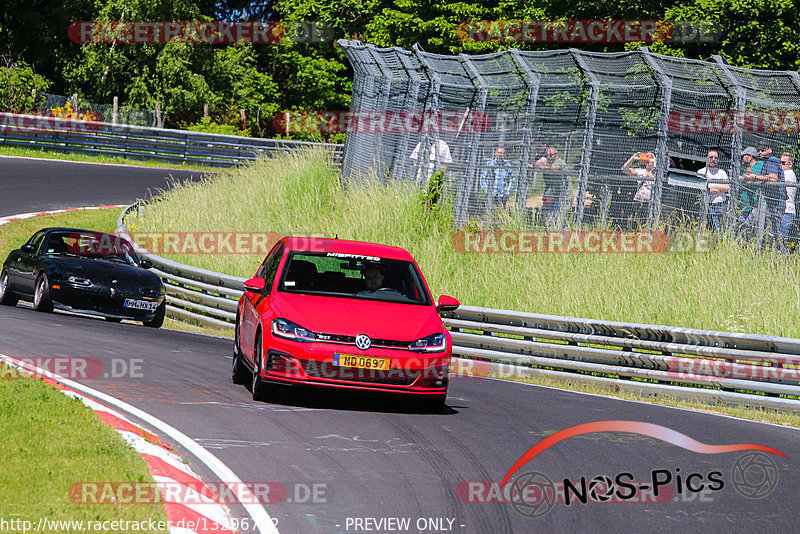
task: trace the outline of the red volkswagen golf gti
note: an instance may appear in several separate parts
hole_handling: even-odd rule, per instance
[[[445,403],[451,354],[451,338],[437,312],[455,310],[460,303],[452,297],[442,296],[434,303],[424,278],[412,256],[401,248],[369,243],[332,239],[285,237],[275,245],[252,278],[244,283],[246,291],[238,303],[233,363],[233,381],[241,384],[250,379],[253,398],[259,401],[268,397],[272,384],[311,385],[406,394],[417,398],[427,410],[440,411]]]

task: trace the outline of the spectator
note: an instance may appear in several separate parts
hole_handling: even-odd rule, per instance
[[[741,206],[741,211],[737,220],[738,222],[737,229],[740,233],[746,226],[752,226],[752,222],[754,217],[754,211],[758,205],[758,192],[754,184],[757,175],[763,166],[763,162],[758,161],[758,152],[753,146],[744,149],[741,154],[743,167],[740,179],[741,184],[739,201]]]
[[[429,151],[429,161],[426,170],[418,161],[422,143],[417,143],[409,157],[412,162],[417,165],[416,182],[426,187],[435,171],[437,162],[442,170],[447,170],[447,165],[453,162],[449,146],[444,140],[438,139],[436,142],[431,144]]]
[[[786,206],[781,223],[781,233],[784,241],[784,245],[782,249],[784,253],[788,252],[786,244],[790,236],[790,232],[792,224],[796,217],[796,206],[795,202],[797,189],[794,187],[786,187]],[[783,169],[785,182],[794,184],[798,182],[793,167],[793,155],[785,151],[780,158],[781,165]]]
[[[636,211],[636,217],[641,220],[646,219],[648,203],[651,201],[655,175],[654,171],[656,164],[655,155],[652,153],[635,153],[622,165],[622,171],[628,176],[639,178],[638,184],[638,188],[633,198],[638,204]],[[637,160],[645,168],[631,168],[631,164]]]
[[[560,157],[556,147],[551,146],[547,148],[544,156],[537,160],[533,166],[542,171],[542,176],[544,184],[544,191],[542,199],[542,214],[546,219],[548,225],[552,225],[556,220],[559,214],[566,195],[567,184],[566,169],[566,162]]]
[[[729,183],[708,183],[708,189],[709,215],[715,230],[719,231],[724,224],[724,217],[727,211],[727,194],[730,188]],[[718,167],[719,158],[717,150],[709,150],[707,156],[707,165],[697,171],[699,175],[707,180],[721,180],[728,181],[728,176],[726,172]]]
[[[784,240],[781,225],[786,207],[786,199],[787,188],[766,186],[763,191],[766,202],[766,222],[769,233],[775,238],[780,251],[785,253]],[[763,184],[768,182],[784,184],[784,173],[779,159],[772,154],[772,149],[764,143],[759,143],[758,155],[763,164],[756,178]]]
[[[488,193],[492,206],[498,206],[505,207],[511,192],[514,186],[514,177],[510,162],[505,159],[505,148],[499,147],[494,150],[494,157],[486,162],[485,167],[481,175],[480,184],[484,192]]]

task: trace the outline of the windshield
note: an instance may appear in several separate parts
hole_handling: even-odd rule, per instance
[[[374,257],[340,253],[326,253],[294,252],[289,256],[282,274],[279,290],[284,292],[310,294],[428,305],[430,301],[423,284],[421,276],[412,262]]]
[[[118,236],[99,232],[81,231],[64,231],[51,233],[48,238],[44,251],[47,256],[71,256],[97,260],[104,260],[131,265],[139,265],[133,251],[133,247],[130,242]]]

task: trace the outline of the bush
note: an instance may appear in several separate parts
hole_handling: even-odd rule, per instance
[[[14,62],[8,57],[0,56],[0,111],[19,113],[35,111],[39,102],[43,99],[42,93],[49,88],[52,82],[40,75],[36,74],[31,66],[21,61]],[[37,92],[36,99],[32,93],[35,88]]]

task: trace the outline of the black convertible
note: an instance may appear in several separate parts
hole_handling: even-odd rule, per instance
[[[163,324],[166,306],[165,290],[160,278],[154,273],[146,271],[153,266],[149,260],[138,258],[130,242],[118,236],[90,230],[70,228],[47,228],[37,231],[23,246],[9,253],[0,273],[0,304],[15,305],[19,299],[31,300],[36,310],[47,312],[57,309],[98,315],[115,322],[125,319],[142,321],[144,325],[157,328]]]

